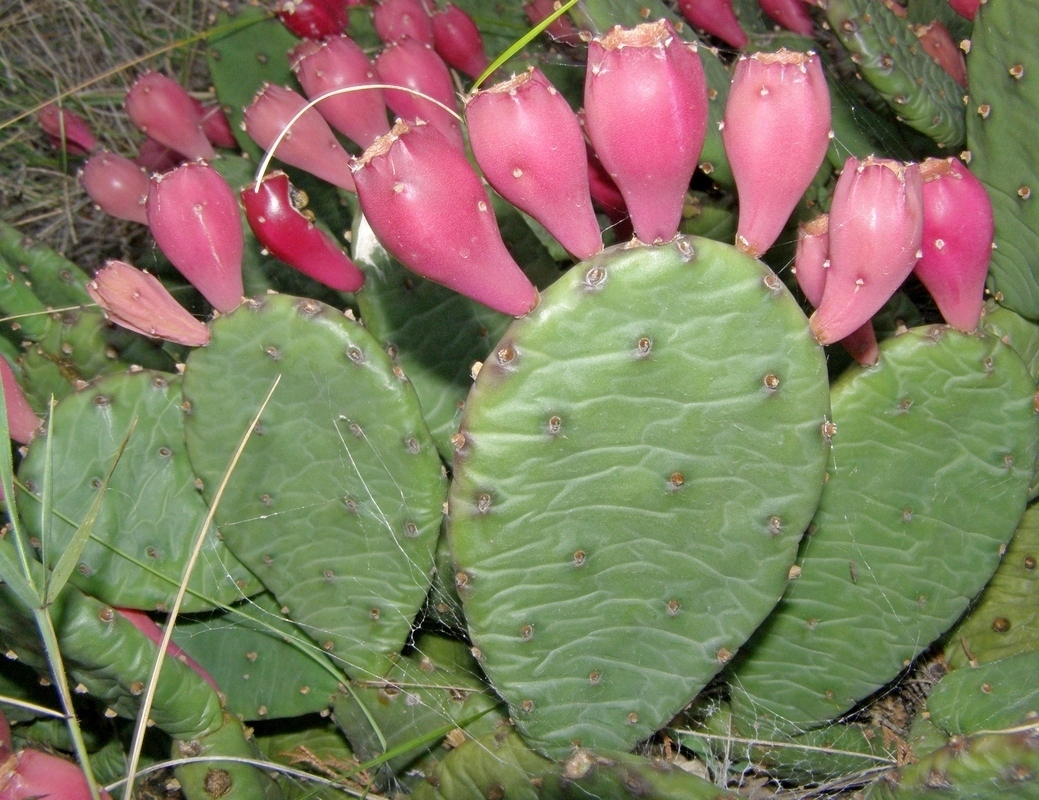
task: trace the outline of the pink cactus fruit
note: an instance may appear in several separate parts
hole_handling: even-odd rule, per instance
[[[210,336],[208,327],[195,318],[174,299],[159,280],[150,274],[121,261],[109,260],[86,286],[86,290],[102,310],[107,318],[120,326],[144,335],[190,346],[202,346],[208,344]]]
[[[147,136],[138,147],[138,155],[131,160],[150,174],[168,171],[184,161],[182,155]]]
[[[449,141],[464,152],[465,146],[460,123],[451,109],[457,112],[458,105],[450,72],[447,66],[431,47],[413,39],[404,39],[385,48],[375,59],[375,72],[385,84],[404,87],[426,95],[447,107],[440,106],[410,92],[393,89],[384,90],[386,103],[397,116],[408,122],[421,120],[439,129]]]
[[[21,444],[28,444],[32,439],[42,423],[30,406],[18,382],[10,365],[4,357],[0,356],[0,380],[2,384],[6,406],[9,435],[12,440]]]
[[[28,748],[12,753],[9,748],[3,746],[0,750],[0,800],[42,800],[46,798],[65,800],[91,800],[92,796],[85,776],[81,768],[72,762],[53,754]],[[103,800],[111,800],[110,795],[101,789],[100,796]]]
[[[79,115],[69,109],[61,108],[52,102],[41,108],[37,113],[38,123],[54,147],[60,150],[64,148],[71,155],[79,156],[88,155],[98,147],[98,143],[87,122]]]
[[[927,25],[918,25],[911,27],[925,52],[962,87],[967,88],[967,72],[964,54],[955,43],[950,32],[940,21],[936,20]]]
[[[288,129],[287,133],[277,145],[274,155],[283,162],[302,169],[347,191],[355,192],[354,184],[350,169],[350,157],[337,140],[329,125],[315,108],[309,108],[289,127],[292,120],[307,104],[307,99],[290,89],[272,84],[265,84],[245,109],[243,124],[250,138],[265,150],[271,150],[282,131]]]
[[[531,68],[526,72],[475,94],[466,102],[466,120],[474,156],[488,182],[507,200],[536,219],[570,252],[582,261],[602,250],[602,240],[590,195],[586,147],[578,118],[565,99],[538,69]]]
[[[233,191],[220,174],[204,161],[185,163],[168,173],[153,176],[146,206],[148,223],[158,247],[189,282],[220,312],[229,312],[239,305],[243,295],[242,262],[244,239],[240,210]]]
[[[815,338],[822,344],[829,344],[844,338],[870,319],[894,293],[911,272],[920,254],[923,224],[922,180],[919,166],[870,156],[860,162],[853,157],[847,160],[836,186],[829,216],[830,262],[823,297],[810,321]]]
[[[583,44],[579,32],[567,15],[563,14],[548,25],[544,32],[551,40],[570,47],[579,47]],[[559,6],[559,0],[532,0],[524,4],[524,11],[530,24],[535,27],[555,12]]]
[[[340,34],[347,30],[349,20],[347,5],[341,0],[281,0],[276,7],[276,13],[283,25],[290,31],[301,38],[308,39],[319,39]]]
[[[758,53],[740,58],[735,69],[724,115],[722,139],[737,186],[739,201],[739,218],[736,242],[740,249],[758,258],[772,246],[825,158],[831,133],[830,97],[820,59],[817,55],[781,49],[774,53]]]
[[[923,181],[923,231],[922,254],[913,271],[931,294],[947,323],[960,330],[971,331],[976,329],[982,311],[984,290],[994,235],[994,218],[992,204],[984,185],[957,158],[927,159],[921,166]]]
[[[978,10],[983,0],[949,0],[949,4],[956,13],[968,20],[974,20]]]
[[[297,194],[284,173],[277,171],[266,175],[257,188],[250,185],[241,190],[240,195],[248,224],[262,245],[273,255],[304,274],[338,291],[353,292],[361,289],[365,276],[335,242],[297,209],[292,198]]]
[[[149,180],[144,170],[132,161],[115,153],[103,151],[90,157],[85,163],[81,171],[80,178],[86,192],[97,206],[110,215],[122,219],[148,224],[144,205],[149,191]]]
[[[192,98],[193,103],[201,117],[201,127],[207,138],[213,146],[228,149],[235,149],[239,146],[225,112],[218,103],[213,103],[207,106],[197,99]]]
[[[484,49],[482,37],[476,24],[466,12],[448,2],[444,8],[435,12],[432,17],[434,39],[433,44],[435,50],[448,65],[476,80],[486,70],[490,63]]]
[[[407,268],[502,313],[519,316],[528,313],[538,300],[537,291],[507,251],[498,228],[487,192],[464,154],[431,125],[398,121],[387,136],[382,137],[355,162],[355,173],[361,209],[377,238],[389,252]]]
[[[160,645],[164,634],[163,630],[146,612],[129,608],[117,607],[116,611],[130,622],[154,644]],[[176,644],[171,639],[167,648],[167,655],[190,667],[218,693],[220,689],[217,683],[201,665],[189,656]]]
[[[731,0],[678,0],[678,11],[694,26],[702,29],[734,48],[741,49],[745,47],[748,41],[748,36],[741,26],[734,12]]]
[[[174,150],[191,160],[200,158],[209,160],[215,157],[215,152],[201,125],[202,115],[197,109],[193,100],[184,88],[174,80],[160,73],[152,71],[139,76],[126,95],[124,105],[126,112],[135,126],[149,137]]]
[[[663,20],[626,30],[618,26],[590,43],[584,93],[586,129],[594,150],[623,195],[638,239],[644,242],[669,241],[676,235],[688,186],[697,164],[706,134],[708,97],[702,65],[694,49],[679,39],[670,23]]]
[[[308,97],[312,99],[332,90],[378,83],[373,66],[359,45],[347,36],[336,36],[319,43],[305,42],[292,51],[290,58],[296,76]],[[330,96],[320,101],[316,107],[321,116],[335,129],[363,148],[367,148],[379,137],[389,132],[386,107],[382,89],[373,88]]]
[[[804,36],[814,36],[814,24],[803,0],[758,0],[759,6],[766,15],[785,29]]]
[[[431,46],[434,44],[434,33],[432,20],[421,0],[380,0],[374,7],[372,13],[375,30],[381,40],[387,45],[409,39]]]
[[[797,281],[809,303],[814,307],[818,307],[823,295],[829,263],[828,215],[823,214],[800,226],[795,256],[794,271]],[[875,364],[879,357],[879,349],[872,321],[868,320],[861,326],[839,342],[860,364],[867,365]]]

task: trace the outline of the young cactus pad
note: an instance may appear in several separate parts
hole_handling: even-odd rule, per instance
[[[513,324],[480,371],[458,434],[448,531],[457,568],[455,576],[478,657],[494,687],[508,702],[519,729],[535,748],[553,757],[565,757],[576,740],[586,747],[628,749],[664,724],[726,663],[783,593],[799,540],[818,503],[828,450],[823,428],[829,409],[825,362],[794,299],[767,267],[730,246],[692,236],[661,246],[619,246],[580,264],[546,291],[534,312]]]
[[[193,352],[185,369],[184,394],[191,408],[187,423],[188,451],[207,498],[213,497],[242,435],[279,375],[280,381],[232,475],[217,512],[217,523],[229,547],[266,585],[293,618],[355,678],[382,676],[400,651],[428,591],[446,486],[441,462],[420,413],[418,400],[406,377],[362,326],[318,301],[273,294],[251,300],[213,323],[211,345]]]
[[[733,709],[740,723],[763,726],[766,736],[772,724],[789,733],[833,719],[888,682],[959,617],[992,574],[1023,513],[1032,476],[1039,426],[1034,404],[1035,384],[1018,355],[994,336],[964,334],[944,326],[918,327],[882,343],[878,366],[852,369],[834,385],[831,398],[836,433],[830,471],[819,509],[799,557],[800,574],[769,621],[757,633],[731,676]]]

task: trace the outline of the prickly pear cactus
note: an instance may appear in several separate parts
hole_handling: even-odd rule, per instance
[[[188,451],[206,497],[212,503],[240,439],[276,381],[280,380],[231,476],[217,510],[217,524],[229,547],[273,593],[288,615],[355,678],[381,678],[401,650],[428,590],[446,487],[444,471],[406,376],[362,327],[338,311],[316,301],[271,294],[251,300],[213,323],[211,344],[190,354],[185,370],[184,394],[189,410],[186,424]]]
[[[825,463],[828,396],[822,351],[809,334],[804,316],[776,276],[760,263],[712,240],[682,237],[667,246],[617,247],[580,265],[545,292],[536,311],[513,324],[481,369],[458,434],[448,531],[457,569],[456,579],[477,656],[495,688],[508,702],[518,728],[535,748],[557,758],[574,745],[627,749],[665,723],[729,660],[783,592],[801,533],[817,506]],[[754,314],[755,326],[746,327],[743,314]]]
[[[1035,384],[1018,355],[993,336],[963,334],[941,326],[914,329],[883,342],[877,366],[850,370],[831,389],[835,435],[828,477],[818,512],[801,547],[796,580],[729,674],[734,712],[740,729],[793,733],[835,718],[890,680],[955,621],[993,573],[1024,510],[1033,473],[1039,428],[1034,402]]]

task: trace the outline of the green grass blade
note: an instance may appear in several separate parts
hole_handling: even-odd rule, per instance
[[[471,91],[475,93],[487,78],[522,49],[530,42],[539,35],[551,24],[576,4],[578,0],[569,0],[528,32],[494,60],[491,64],[475,82]]]
[[[11,525],[11,533],[22,564],[17,564],[7,558],[6,553],[0,556],[0,580],[7,584],[23,603],[30,608],[40,607],[42,599],[33,581],[29,563],[32,559],[26,551],[24,537],[18,515],[14,493],[14,473],[5,395],[0,385],[0,479]]]

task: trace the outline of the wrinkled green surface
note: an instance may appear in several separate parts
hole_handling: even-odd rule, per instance
[[[338,682],[333,672],[323,667],[324,655],[318,652],[317,660],[307,655],[303,648],[313,652],[315,646],[298,628],[280,614],[279,606],[270,594],[264,592],[241,606],[244,613],[273,627],[273,631],[232,611],[197,619],[179,619],[173,640],[212,676],[227,698],[227,707],[246,720],[275,719],[319,712],[330,707],[332,696],[338,691]],[[292,645],[297,640],[303,647]]]
[[[116,606],[150,610],[171,608],[198,532],[210,510],[196,487],[184,440],[184,421],[180,378],[168,374],[142,371],[109,377],[65,399],[56,407],[50,427],[53,452],[53,518],[50,538],[44,538],[40,504],[22,494],[19,503],[27,530],[47,545],[49,563],[55,563],[77,530],[60,517],[79,523],[85,517],[124,440],[136,419],[136,425],[113,475],[93,528],[94,540],[87,543],[71,581],[83,591]],[[232,603],[261,589],[258,582],[217,537],[215,526],[209,527],[201,554],[188,585],[192,591],[221,603]],[[19,477],[34,494],[42,491],[47,434],[36,437],[19,469]],[[186,594],[182,609],[185,613],[210,609],[214,606],[194,594]]]
[[[268,734],[256,733],[256,744],[267,758],[274,762],[298,769],[302,768],[322,772],[326,769],[338,774],[349,773],[355,766],[353,755],[343,735],[332,722],[323,719],[303,718],[294,725],[290,722],[284,730]],[[283,775],[279,780],[281,789],[287,800],[342,800],[348,796],[341,790]]]
[[[970,93],[967,108],[967,145],[972,155],[970,170],[986,185],[995,216],[995,246],[990,267],[989,285],[1003,305],[1030,319],[1039,320],[1039,163],[1036,159],[1033,122],[1039,115],[1039,52],[1035,45],[1035,31],[1039,29],[1039,4],[1031,0],[988,0],[979,10],[971,41],[971,51],[967,60]],[[1009,70],[1020,65],[1023,71],[1019,80]],[[988,107],[987,117],[979,112]]]
[[[1019,356],[993,336],[970,336],[942,326],[915,329],[883,342],[877,367],[851,369],[833,387],[831,400],[836,427],[828,479],[818,511],[797,560],[802,572],[729,675],[734,711],[743,730],[796,732],[834,718],[892,679],[931,642],[951,626],[991,576],[1023,512],[1035,460],[1039,424],[1033,404],[1034,384]]]
[[[898,118],[914,129],[930,137],[951,154],[965,142],[963,89],[925,53],[905,21],[898,17],[878,0],[829,0],[825,15],[840,40],[851,53],[862,74],[882,95]]]
[[[984,731],[997,731],[1023,724],[1034,723],[1039,717],[1039,651],[1022,653],[976,667],[958,669],[945,676],[935,687],[926,701],[931,721],[950,734],[973,734]]]
[[[183,392],[192,409],[187,421],[188,450],[207,497],[211,499],[243,434],[279,375],[281,380],[229,482],[217,515],[217,524],[233,552],[253,571],[297,623],[354,678],[381,677],[403,645],[427,593],[446,486],[441,463],[419,411],[418,399],[402,371],[392,365],[378,343],[360,325],[320,302],[273,294],[250,301],[212,323],[212,342],[188,357]]]
[[[799,538],[817,505],[827,450],[820,428],[829,409],[825,365],[797,304],[771,271],[727,245],[692,237],[661,247],[616,248],[578,266],[543,294],[539,308],[513,324],[482,369],[467,404],[450,499],[449,535],[470,634],[493,686],[508,701],[518,727],[535,749],[564,756],[577,739],[585,746],[627,749],[662,725],[696,694],[766,615],[784,590]]]
[[[949,635],[945,653],[951,665],[960,669],[973,661],[984,663],[1004,659],[1018,653],[1039,651],[1039,533],[1039,506],[1033,505],[1026,512],[995,574],[967,615]]]

